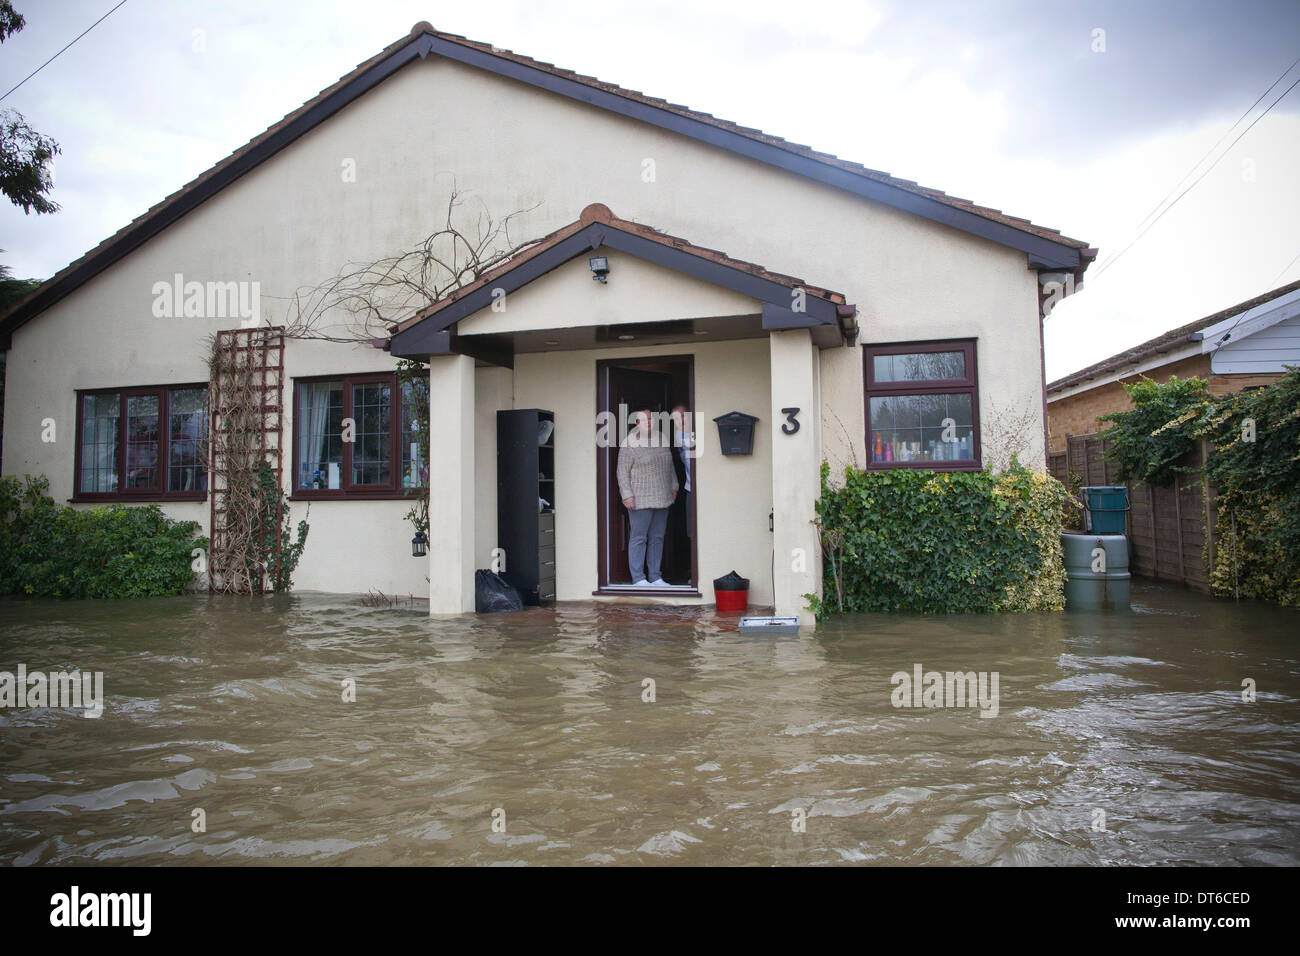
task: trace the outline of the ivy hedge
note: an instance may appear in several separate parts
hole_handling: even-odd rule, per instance
[[[22,480],[12,476],[0,478],[0,593],[67,598],[133,598],[185,593],[192,581],[192,550],[208,546],[197,522],[170,520],[157,505],[133,506],[113,505],[82,510],[57,505],[49,495],[46,478],[27,476]]]
[[[1109,458],[1117,463],[1121,480],[1137,480],[1167,487],[1180,474],[1204,475],[1216,488],[1215,552],[1205,554],[1212,592],[1222,596],[1244,596],[1300,607],[1300,368],[1292,368],[1280,380],[1261,388],[1213,397],[1202,380],[1142,381],[1126,387],[1134,408],[1104,416],[1113,425],[1104,433],[1110,444]]]
[[[831,486],[829,465],[823,463],[821,497],[816,509],[823,546],[824,596],[805,595],[818,618],[837,612],[881,612],[944,613],[1058,611],[1064,607],[1065,574],[1059,535],[1069,492],[1052,476],[1027,469],[1015,459],[1003,472],[938,472],[903,469],[866,472],[847,467],[842,487]]]

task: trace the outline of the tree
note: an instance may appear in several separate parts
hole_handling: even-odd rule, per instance
[[[9,0],[0,0],[0,43],[23,28],[25,24],[25,18],[14,10]]]
[[[0,110],[0,192],[27,213],[47,214],[57,212],[60,207],[47,196],[53,186],[53,179],[48,164],[62,150],[52,138],[41,134],[29,126],[22,114],[14,109]],[[0,0],[0,43],[23,28],[26,22],[8,0]]]
[[[4,313],[9,307],[35,289],[41,284],[40,280],[34,279],[19,279],[13,277],[10,267],[0,264],[0,314]],[[0,248],[0,255],[5,251]]]

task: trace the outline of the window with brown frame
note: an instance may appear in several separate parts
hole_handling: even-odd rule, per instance
[[[863,346],[867,455],[866,469],[910,468],[953,471],[980,469],[979,410],[975,340],[952,340]]]
[[[367,373],[350,375],[296,379],[294,389],[293,498],[398,498],[427,486],[428,466],[421,453],[415,410],[420,402],[428,403],[428,380],[417,380],[416,384],[399,383],[396,373]],[[400,396],[400,421],[394,415],[394,396]]]
[[[168,500],[205,500],[208,486],[208,429],[207,384],[198,384],[77,391],[75,472],[73,499],[89,501]]]

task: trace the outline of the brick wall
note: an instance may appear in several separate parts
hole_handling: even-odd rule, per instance
[[[1134,374],[1055,401],[1049,394],[1048,413],[1049,435],[1049,453],[1064,453],[1068,435],[1089,435],[1102,430],[1104,425],[1096,420],[1100,415],[1119,410],[1126,410],[1132,406],[1122,384],[1137,381],[1139,376]],[[1180,360],[1145,373],[1146,377],[1163,383],[1175,374],[1179,378],[1200,377],[1207,380],[1212,394],[1218,395],[1248,387],[1268,384],[1281,378],[1281,374],[1220,375],[1210,373],[1210,355],[1200,355]]]

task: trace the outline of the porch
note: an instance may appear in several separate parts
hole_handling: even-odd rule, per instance
[[[812,521],[819,484],[821,453],[820,349],[848,345],[855,335],[854,310],[838,295],[613,217],[604,207],[588,206],[582,218],[500,269],[402,324],[390,342],[393,355],[427,361],[430,368],[430,613],[455,614],[474,611],[474,570],[534,559],[534,555],[501,553],[507,530],[499,522],[499,495],[513,495],[516,515],[537,487],[540,511],[552,526],[555,600],[710,605],[713,579],[734,569],[750,580],[750,605],[809,620],[804,593],[820,593],[820,548]],[[610,477],[617,453],[599,433],[623,437],[633,405],[663,412],[682,405],[696,435],[689,493],[675,510],[670,588],[632,588],[625,571],[626,515]],[[497,439],[498,411],[541,409],[554,421],[549,474],[543,468],[537,485],[501,481],[515,465],[502,459]],[[714,418],[735,410],[758,418],[751,454],[723,455]],[[594,274],[588,252],[598,252],[605,274]]]

